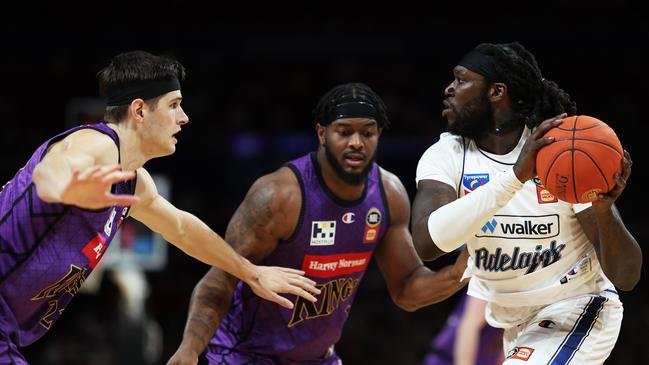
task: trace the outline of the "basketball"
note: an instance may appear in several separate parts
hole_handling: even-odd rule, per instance
[[[584,203],[593,201],[598,199],[598,194],[609,192],[616,184],[614,177],[615,172],[622,174],[622,160],[624,155],[622,146],[615,132],[607,124],[600,120],[589,116],[581,115],[564,118],[562,123],[548,131],[545,136],[555,137],[555,141],[539,149],[536,159],[536,169],[537,175],[544,187],[559,199],[571,203]]]

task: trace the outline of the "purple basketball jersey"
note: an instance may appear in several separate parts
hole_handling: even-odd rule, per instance
[[[466,304],[467,297],[465,293],[448,318],[443,328],[431,343],[431,349],[423,361],[423,365],[454,365],[454,351],[455,339],[457,332]],[[501,364],[503,357],[503,351],[502,329],[492,327],[487,324],[481,329],[478,349],[478,353],[476,357],[476,365],[492,365]]]
[[[3,319],[0,323],[0,332],[19,346],[25,346],[37,340],[49,330],[99,261],[128,211],[128,207],[116,206],[99,210],[88,210],[68,205],[46,203],[39,198],[32,180],[33,170],[43,157],[51,144],[82,128],[94,129],[111,137],[119,149],[119,141],[115,132],[103,123],[80,126],[61,133],[40,146],[25,165],[0,191],[0,312]],[[136,181],[132,180],[113,185],[112,192],[119,194],[134,194]]]
[[[272,302],[263,300],[254,295],[248,286],[240,282],[236,287],[229,312],[220,325],[208,348],[208,358],[212,364],[239,364],[253,360],[261,364],[336,364],[339,360],[334,351],[334,344],[339,340],[343,326],[348,317],[358,287],[376,246],[387,230],[390,222],[389,213],[378,165],[374,164],[370,171],[363,196],[355,202],[340,201],[324,184],[314,152],[286,164],[294,172],[301,186],[302,204],[299,221],[294,233],[289,240],[280,242],[274,252],[265,260],[264,264],[288,267],[304,270],[307,276],[317,282],[322,292],[315,303],[291,296],[294,306],[293,310],[286,309]]]

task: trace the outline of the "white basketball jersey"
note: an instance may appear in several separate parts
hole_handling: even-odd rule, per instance
[[[507,204],[494,215],[485,220],[483,225],[466,244],[471,255],[465,276],[472,276],[467,293],[488,301],[487,321],[494,326],[508,328],[523,322],[542,306],[581,294],[595,293],[614,288],[601,269],[592,244],[588,240],[576,217],[576,213],[587,208],[590,204],[572,204],[560,201],[543,187],[537,178],[526,182]],[[517,146],[508,154],[496,155],[480,150],[472,140],[443,132],[438,141],[423,154],[418,164],[416,181],[432,179],[454,186],[460,198],[490,181],[514,165],[525,141],[530,134],[530,130],[526,128]]]

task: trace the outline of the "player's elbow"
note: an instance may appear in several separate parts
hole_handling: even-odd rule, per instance
[[[402,295],[398,296],[392,296],[392,299],[395,304],[401,309],[408,312],[413,312],[422,307],[424,305],[421,305],[415,301],[406,297]]]
[[[627,272],[619,277],[614,281],[614,285],[619,289],[623,291],[630,291],[634,289],[640,279],[640,269],[631,273]]]
[[[40,162],[35,168],[32,174],[32,181],[36,189],[36,192],[39,198],[44,201],[50,203],[55,203],[60,201],[60,197],[55,194],[55,190],[53,184],[49,182],[47,170]]]

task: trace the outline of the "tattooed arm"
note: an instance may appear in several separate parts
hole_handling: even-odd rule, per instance
[[[287,168],[282,168],[277,171],[258,179],[253,185],[229,222],[225,238],[239,254],[256,264],[262,262],[276,247],[279,240],[289,238],[297,224],[301,202],[300,187],[294,174]],[[192,294],[187,323],[179,349],[169,361],[167,365],[196,364],[200,354],[205,348],[222,320],[227,314],[237,279],[218,268],[212,267],[196,286]]]
[[[410,219],[410,206],[407,193],[398,177],[382,169],[382,179],[386,194],[390,213],[390,225],[388,230],[377,247],[375,253],[377,263],[385,279],[390,294],[395,304],[406,311],[413,311],[424,306],[439,302],[449,297],[465,286],[468,281],[461,281],[468,257],[466,250],[461,253],[454,264],[445,267],[437,271],[432,271],[426,267],[416,253],[411,235],[408,229],[408,223]]]

